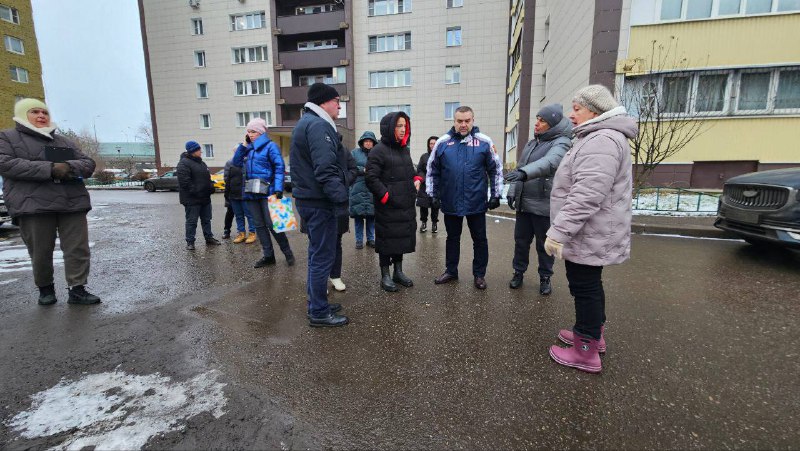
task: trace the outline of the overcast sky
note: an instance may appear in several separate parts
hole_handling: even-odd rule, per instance
[[[46,98],[53,120],[62,128],[91,130],[95,121],[97,137],[101,141],[134,141],[135,131],[149,112],[149,106],[137,0],[32,0],[35,26],[43,71]]]

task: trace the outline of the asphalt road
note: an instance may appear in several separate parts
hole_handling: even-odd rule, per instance
[[[369,249],[355,250],[352,233],[344,238],[344,293],[331,293],[332,301],[341,302],[352,323],[342,329],[309,329],[305,316],[306,241],[298,232],[289,236],[299,264],[289,268],[280,256],[275,267],[252,269],[260,251],[258,245],[232,244],[186,252],[182,238],[183,213],[175,194],[131,191],[92,191],[95,209],[89,213],[93,268],[89,288],[104,299],[100,306],[67,306],[61,263],[56,269],[58,305],[40,308],[18,231],[3,225],[0,233],[0,447],[11,449],[94,446],[106,448],[384,448],[612,448],[616,449],[755,448],[800,448],[798,387],[800,336],[793,332],[800,319],[800,253],[760,250],[738,241],[635,236],[631,261],[605,270],[608,350],[601,375],[590,375],[556,365],[546,353],[560,328],[571,326],[574,314],[561,263],[557,262],[553,296],[540,298],[534,270],[521,290],[510,291],[513,220],[490,218],[488,291],[475,291],[469,278],[472,252],[467,233],[462,244],[461,282],[437,287],[431,280],[443,270],[446,233],[418,235],[417,253],[407,256],[404,268],[416,285],[392,295],[379,290],[377,256]],[[221,235],[222,196],[215,195],[214,231]]]

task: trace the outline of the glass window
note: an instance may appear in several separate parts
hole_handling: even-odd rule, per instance
[[[412,0],[369,0],[368,5],[368,16],[376,16],[398,14],[411,12],[412,8]]]
[[[12,81],[23,83],[29,83],[28,71],[22,68],[14,66],[10,66],[10,73]]]
[[[196,18],[191,20],[192,22],[192,31],[193,35],[203,35],[203,23],[201,18]]]
[[[448,47],[453,46],[462,46],[461,26],[458,27],[448,27],[446,35],[446,44]]]
[[[232,48],[233,60],[233,64],[237,64],[257,62],[263,62],[268,60],[268,51],[266,46],[254,46],[256,47]]]
[[[382,118],[388,113],[398,111],[402,111],[411,117],[411,105],[405,104],[407,105],[393,105],[371,106],[369,108],[369,121],[373,123],[379,123]]]
[[[208,90],[207,83],[197,83],[197,94],[198,98],[208,98]]]
[[[771,12],[772,4],[772,0],[747,0],[746,5],[746,14],[758,14],[767,13]]]
[[[460,108],[460,102],[446,102],[445,105],[445,117],[443,117],[447,120],[452,120],[454,116],[455,111],[459,106]]]
[[[402,69],[404,70],[388,71],[377,71],[369,73],[370,83],[370,88],[400,87],[411,86],[411,69]]]
[[[681,18],[682,0],[662,0],[661,11],[660,16],[661,20],[675,20]]]
[[[775,102],[775,108],[779,109],[800,108],[800,70],[784,70],[779,72],[779,78],[777,94]]]
[[[257,118],[261,118],[265,120],[269,126],[272,122],[271,111],[255,111],[251,112],[237,112],[237,127],[246,127],[247,123],[251,120]]]
[[[241,15],[234,15],[230,16],[231,20],[231,30],[236,31],[252,29],[263,28],[265,27],[265,12],[259,12]]]
[[[771,73],[743,73],[740,80],[738,110],[766,110],[767,108],[770,79]]]
[[[796,11],[800,11],[800,0],[779,0],[777,8],[777,12]]]
[[[407,50],[411,49],[411,32],[395,35],[369,36],[369,53],[381,52],[385,52],[399,50]]]
[[[211,127],[211,123],[210,114],[201,114],[200,117],[200,127],[204,129],[207,129]]]
[[[688,0],[686,19],[698,19],[707,18],[711,17],[712,4],[712,0]]]
[[[14,53],[20,54],[24,54],[24,48],[22,40],[14,37],[9,36],[5,36],[5,47],[7,51]]]
[[[203,147],[203,154],[204,158],[213,158],[214,156],[214,151],[213,144],[204,144]]]
[[[269,79],[257,79],[255,80],[245,80],[235,81],[235,95],[238,96],[261,95],[270,93],[270,83]]]
[[[690,83],[690,76],[680,76],[678,77],[669,77],[664,79],[663,84],[664,112],[669,113],[684,113],[688,111],[688,103]]]
[[[195,51],[195,66],[198,67],[204,67],[206,66],[205,53],[204,51]]]
[[[445,83],[448,84],[456,84],[460,83],[460,79],[461,71],[460,65],[454,65],[452,66],[446,66]]]
[[[447,0],[447,8],[463,7],[463,0]]]
[[[719,0],[719,15],[731,15],[740,13],[741,0]]]
[[[695,108],[696,112],[719,112],[724,111],[725,97],[728,75],[726,74],[718,75],[700,75],[698,79],[697,96]]]
[[[4,6],[0,5],[0,19],[16,24],[20,24],[19,17],[17,9]]]

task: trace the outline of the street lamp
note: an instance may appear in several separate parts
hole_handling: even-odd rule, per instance
[[[96,115],[93,119],[93,126],[94,136],[95,142],[97,142],[96,123],[96,118],[98,118],[103,117],[100,115]]]

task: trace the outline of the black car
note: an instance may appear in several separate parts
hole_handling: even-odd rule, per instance
[[[739,235],[749,243],[756,245],[771,244],[800,249],[800,167],[751,173],[733,177],[725,182],[722,195],[719,202],[718,215],[714,225],[719,228]]]
[[[169,190],[174,191],[179,189],[177,174],[175,171],[171,171],[159,176],[150,178],[145,181],[143,185],[144,189],[150,192],[154,192],[158,190]]]
[[[11,219],[8,213],[8,210],[5,204],[2,191],[3,183],[3,179],[0,175],[0,225],[6,222],[10,222]]]

